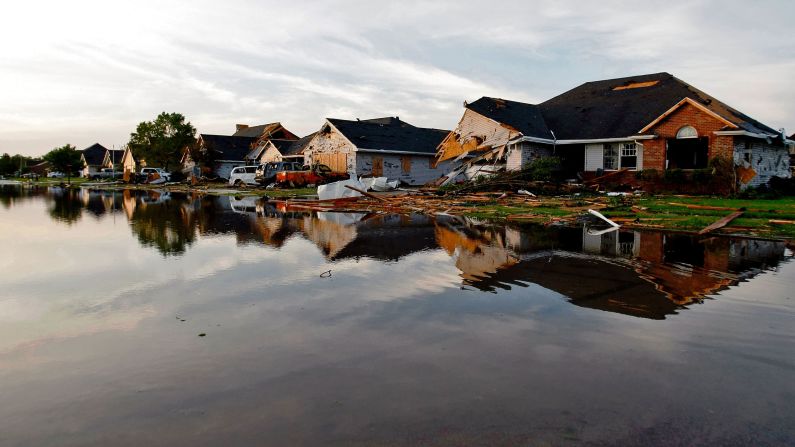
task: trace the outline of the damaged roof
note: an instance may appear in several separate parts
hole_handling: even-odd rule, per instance
[[[483,97],[464,107],[518,131],[525,136],[548,139],[567,140],[622,138],[636,135],[645,127],[684,99],[689,98],[737,126],[741,130],[756,133],[779,134],[775,130],[744,114],[668,73],[659,73],[588,82],[537,105],[495,98]]]
[[[483,97],[470,104],[466,104],[466,108],[502,124],[507,125],[520,132],[525,136],[529,136],[547,139],[552,139],[553,137],[549,131],[540,110],[538,106],[536,105],[496,98],[487,97]]]
[[[314,132],[297,140],[289,141],[290,145],[283,150],[279,148],[280,153],[284,156],[293,155],[298,155],[303,154],[304,150],[312,139],[318,132]]]
[[[86,163],[91,166],[99,166],[103,164],[108,149],[98,143],[96,143],[91,146],[87,148],[82,150],[82,153]]]
[[[255,137],[200,134],[200,138],[205,149],[214,151],[220,154],[220,160],[238,160],[242,161],[251,149],[251,145],[258,139]]]
[[[450,131],[428,128],[419,128],[400,120],[397,116],[355,121],[329,118],[327,120],[352,143],[360,149],[425,153],[432,155],[436,155],[436,148]]]
[[[279,138],[284,139],[299,138],[288,130],[279,121],[274,123],[262,124],[258,126],[247,126],[244,124],[238,124],[238,130],[231,135],[234,137],[253,137],[257,138],[264,136]]]
[[[744,130],[756,133],[779,133],[774,130],[671,75],[671,73],[659,73],[588,82],[544,102],[539,105],[545,123],[558,139],[585,139],[618,138],[635,135],[647,125],[685,98],[690,98]]]

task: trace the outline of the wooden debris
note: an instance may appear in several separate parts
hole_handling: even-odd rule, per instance
[[[795,224],[795,220],[772,219],[771,219],[767,221],[769,222],[768,223],[775,225],[791,225]]]
[[[711,210],[722,211],[739,211],[739,208],[722,207],[716,206],[698,205],[694,204],[674,203],[670,202],[667,204],[673,206],[685,207],[689,209]]]
[[[384,202],[388,200],[383,198],[367,192],[352,186],[348,185],[343,185],[347,188],[355,191],[367,197],[380,201]]]
[[[608,173],[603,175],[584,182],[587,185],[595,184],[600,182],[603,180],[608,179],[621,173],[625,172],[629,170],[628,168],[622,168],[622,169]]]
[[[721,228],[725,226],[730,222],[744,214],[744,211],[736,211],[716,221],[698,232],[699,236]]]

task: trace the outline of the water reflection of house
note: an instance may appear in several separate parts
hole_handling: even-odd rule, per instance
[[[719,237],[700,238],[688,235],[652,232],[614,231],[600,234],[589,228],[486,225],[452,217],[377,215],[291,211],[275,203],[252,198],[236,198],[193,195],[127,191],[119,195],[120,206],[131,220],[131,227],[143,244],[154,246],[165,254],[181,253],[198,235],[234,234],[238,243],[256,242],[279,248],[291,237],[301,237],[315,244],[328,260],[368,258],[385,261],[396,261],[417,252],[441,248],[452,258],[464,286],[486,291],[524,287],[532,283],[565,296],[573,305],[660,320],[706,295],[710,295],[781,261],[786,249],[783,242]],[[89,192],[80,199],[107,210],[107,198]]]
[[[550,229],[541,227],[505,228],[503,239],[498,227],[484,230],[441,227],[438,231],[440,245],[455,258],[465,285],[488,291],[533,283],[562,294],[576,305],[642,317],[659,319],[706,295],[714,293],[768,266],[776,265],[783,256],[785,247],[782,242],[742,239],[710,238],[701,240],[693,236],[617,231],[597,235],[590,229]]]
[[[515,265],[519,262],[509,250],[506,245],[504,235],[492,228],[477,230],[471,227],[448,224],[438,224],[435,229],[437,242],[455,261],[455,265],[461,272],[464,281],[477,284],[483,279],[496,272]]]
[[[396,261],[413,253],[438,247],[435,235],[435,219],[429,216],[417,215],[408,216],[404,215],[376,215],[371,218],[355,223],[356,237],[330,258],[335,260],[350,258],[368,258],[386,261]]]

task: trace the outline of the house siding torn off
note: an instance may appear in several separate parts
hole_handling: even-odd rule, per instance
[[[766,184],[773,177],[789,178],[791,175],[789,154],[787,148],[770,144],[763,140],[754,138],[735,138],[734,147],[734,163],[740,173],[746,176],[747,182],[741,182],[741,187],[746,188],[750,186],[755,187]]]

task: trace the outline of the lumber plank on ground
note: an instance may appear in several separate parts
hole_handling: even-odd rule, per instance
[[[743,211],[736,211],[716,221],[698,232],[699,236],[700,235],[706,234],[712,231],[716,230],[725,226],[730,222],[744,214]]]
[[[674,206],[685,207],[689,209],[713,210],[722,211],[740,211],[736,208],[715,206],[702,205],[679,203],[669,202],[668,205]]]
[[[618,175],[618,174],[629,170],[628,168],[623,168],[616,171],[614,171],[592,179],[584,182],[586,185],[591,184],[597,183],[605,179]]]
[[[784,225],[795,224],[795,220],[772,219],[771,219],[767,222],[775,225]]]
[[[358,192],[367,197],[372,198],[379,201],[385,202],[388,201],[381,197],[379,197],[357,188],[349,185],[343,185],[347,188],[355,191]]]

